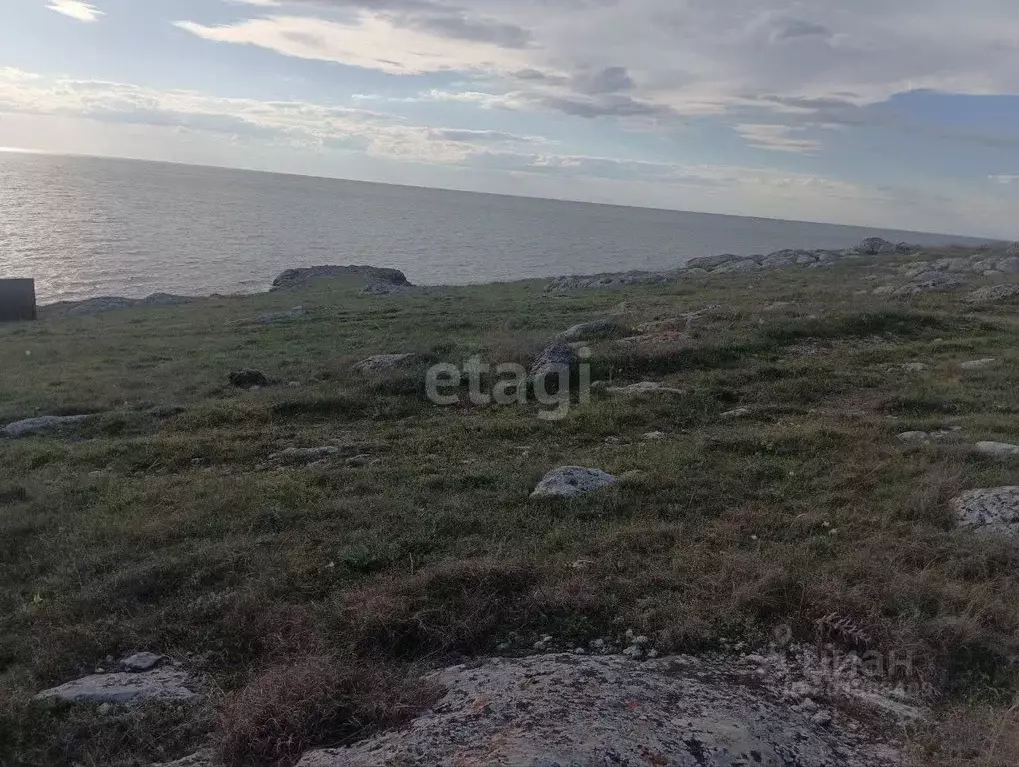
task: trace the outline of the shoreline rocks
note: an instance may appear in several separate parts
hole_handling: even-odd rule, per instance
[[[291,269],[282,272],[273,282],[268,292],[277,292],[303,286],[312,281],[324,279],[339,279],[362,283],[364,287],[386,285],[412,287],[403,271],[395,269],[361,265],[338,266],[334,265],[323,265]]]

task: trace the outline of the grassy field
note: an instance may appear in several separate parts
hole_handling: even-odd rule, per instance
[[[632,629],[652,637],[660,651],[696,652],[726,639],[758,644],[782,624],[812,642],[820,619],[835,613],[860,629],[854,637],[826,636],[827,641],[913,657],[909,683],[930,696],[935,722],[905,732],[918,766],[1012,766],[1019,739],[1014,659],[1019,656],[1019,551],[1015,542],[955,530],[948,501],[958,490],[1019,483],[1019,461],[979,458],[967,447],[978,440],[1019,441],[1019,300],[974,309],[959,291],[896,301],[874,297],[872,270],[856,264],[829,270],[792,269],[563,296],[546,295],[540,282],[439,289],[393,296],[365,296],[342,282],[320,282],[303,290],[0,327],[0,424],[41,414],[98,413],[97,418],[51,434],[0,443],[0,765],[135,765],[184,756],[212,738],[229,765],[290,764],[305,747],[342,742],[406,718],[435,694],[415,681],[421,669],[551,634],[567,645]],[[606,340],[592,345],[594,378],[619,383],[658,380],[685,391],[682,395],[623,398],[600,392],[559,422],[537,418],[538,406],[440,408],[427,400],[421,370],[370,378],[353,372],[350,364],[372,353],[419,352],[428,360],[459,363],[477,352],[492,362],[530,361],[558,331],[609,314],[632,326],[714,306],[692,323],[687,341],[627,347]],[[168,653],[207,679],[207,704],[102,714],[90,705],[42,712],[30,702],[32,694],[141,648]],[[578,502],[528,501],[529,492],[547,471],[565,463],[642,475]],[[267,456],[286,447],[338,446],[341,456],[324,466],[267,469]],[[247,366],[279,377],[281,384],[248,392],[229,385],[228,372]],[[958,428],[942,442],[903,444],[898,432]],[[300,304],[310,315],[263,326],[250,318]],[[985,370],[963,371],[959,362],[996,357]],[[167,418],[151,409],[166,404],[183,408]],[[751,409],[745,418],[720,417],[739,406]],[[667,440],[643,441],[650,431],[666,432]]]

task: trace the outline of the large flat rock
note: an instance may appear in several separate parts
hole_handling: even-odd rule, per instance
[[[757,765],[776,767],[892,767],[903,763],[894,746],[837,710],[816,706],[793,706],[754,674],[722,664],[684,657],[640,663],[620,656],[545,655],[521,659],[494,659],[478,667],[458,666],[433,674],[432,679],[449,690],[442,700],[404,730],[385,733],[346,748],[308,752],[297,767],[473,766],[506,767],[603,767],[607,765],[653,765],[657,767],[731,767]]]
[[[196,694],[187,686],[192,680],[185,671],[171,666],[166,666],[140,673],[122,672],[90,675],[41,692],[34,698],[39,701],[77,703],[84,702],[117,704],[130,706],[153,701],[167,702],[192,700]]]

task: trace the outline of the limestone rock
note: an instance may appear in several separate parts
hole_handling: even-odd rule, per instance
[[[561,294],[574,290],[589,289],[613,289],[637,285],[660,284],[676,277],[674,273],[635,271],[622,273],[590,275],[572,275],[553,278],[546,287],[546,293]]]
[[[724,420],[733,420],[743,418],[751,414],[751,409],[746,407],[743,407],[724,412],[719,417]]]
[[[80,301],[68,302],[60,302],[43,307],[42,311],[45,316],[64,317],[70,318],[94,316],[113,311],[136,308],[180,305],[193,302],[196,298],[185,296],[174,295],[163,293],[156,293],[144,298],[136,299],[121,297],[97,297]]]
[[[402,353],[398,354],[383,354],[371,356],[360,361],[353,366],[354,370],[361,373],[377,373],[410,367],[422,361],[421,356],[415,353]]]
[[[967,303],[976,304],[993,303],[1010,299],[1019,296],[1019,283],[1008,283],[981,288],[974,291],[969,294],[966,299]]]
[[[849,726],[860,727],[837,711],[817,706],[808,714],[794,711],[752,674],[700,659],[685,657],[639,661],[620,656],[562,655],[504,658],[450,668],[428,677],[448,692],[434,707],[400,731],[380,734],[346,748],[311,751],[304,756],[297,767],[376,767],[380,765],[476,765],[480,767],[634,765],[659,765],[663,767],[734,767],[738,765],[802,765],[812,767],[892,767],[903,762],[898,750],[873,733],[854,735]],[[634,656],[643,655],[643,649],[635,644]]]
[[[344,280],[360,284],[385,283],[410,286],[410,284],[403,272],[393,269],[359,265],[341,266],[326,265],[293,269],[282,272],[273,282],[269,292],[276,292],[302,286],[314,280],[327,279]]]
[[[148,652],[139,652],[125,658],[119,662],[120,669],[126,672],[137,673],[149,671],[169,660],[167,656]]]
[[[960,368],[965,371],[973,371],[982,369],[993,366],[998,361],[994,358],[985,358],[983,359],[968,361],[960,363]]]
[[[926,271],[916,276],[911,282],[893,290],[892,295],[899,298],[908,298],[926,293],[950,290],[960,287],[966,283],[963,279],[955,275],[934,271]]]
[[[80,423],[92,417],[88,415],[73,415],[71,416],[43,416],[10,423],[4,427],[4,435],[13,438],[23,437],[29,435],[42,433],[63,426]]]
[[[215,752],[211,749],[206,749],[174,761],[150,765],[150,767],[222,767],[222,761],[217,758]]]
[[[630,332],[623,324],[614,319],[604,318],[575,325],[559,335],[558,340],[569,342],[581,341],[594,337],[602,337],[612,335],[624,335]]]
[[[41,692],[34,698],[39,701],[112,703],[130,706],[153,701],[187,701],[195,698],[195,693],[187,686],[194,681],[182,670],[167,665],[140,673],[120,672],[87,676]]]
[[[697,269],[695,268],[710,270],[714,269],[722,265],[734,260],[740,259],[742,257],[731,254],[723,254],[719,255],[702,257],[692,259],[686,262],[685,267],[689,269]]]
[[[978,532],[1004,534],[1012,536],[1019,536],[1019,487],[1013,486],[971,490],[953,499],[952,505],[962,526],[972,528]]]
[[[566,466],[554,470],[548,473],[537,486],[531,496],[532,499],[551,498],[560,498],[571,500],[607,486],[616,483],[617,479],[613,476],[598,469],[570,466]]]
[[[738,258],[724,263],[711,270],[711,274],[722,274],[731,273],[735,274],[761,271],[762,265],[755,260],[750,258]]]
[[[896,245],[879,237],[872,237],[864,239],[856,248],[857,252],[863,255],[885,255],[898,252]]]
[[[616,387],[609,387],[605,390],[611,394],[631,397],[650,394],[682,395],[686,393],[683,390],[667,387],[662,382],[650,381],[645,381],[626,386]]]
[[[532,365],[529,372],[532,385],[549,393],[556,393],[561,380],[567,380],[577,360],[576,352],[569,344],[557,343],[546,347]]]
[[[990,441],[977,442],[974,448],[976,452],[987,457],[1002,458],[1013,457],[1019,455],[1019,445]]]

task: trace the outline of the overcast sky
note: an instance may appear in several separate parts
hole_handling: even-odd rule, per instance
[[[402,183],[672,208],[1017,238],[1019,185],[1019,4],[1012,0],[410,0],[8,0],[0,30],[0,147],[159,159]]]

